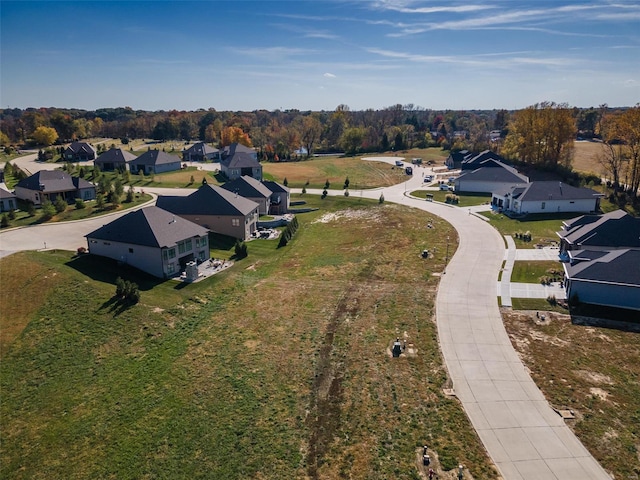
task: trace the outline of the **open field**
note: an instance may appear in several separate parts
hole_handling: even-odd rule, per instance
[[[0,466],[1,478],[355,478],[417,479],[416,450],[426,442],[439,456],[439,465],[448,471],[463,462],[477,480],[497,477],[458,402],[442,394],[446,378],[437,343],[433,300],[445,254],[444,237],[456,235],[444,220],[434,219],[434,229],[424,231],[426,213],[357,198],[304,196],[310,205],[321,209],[299,217],[301,228],[287,248],[276,249],[277,241],[248,241],[249,256],[219,275],[187,286],[121,270],[114,263],[87,256],[73,258],[69,252],[25,253],[0,259],[2,286],[1,332],[12,321],[12,339],[3,339],[0,418],[3,435]],[[117,274],[140,284],[141,302],[132,308],[121,308],[111,299]],[[396,336],[416,347],[415,357],[392,359],[388,350]],[[418,256],[425,246],[438,247],[436,256],[425,261]],[[215,256],[231,255],[222,242],[214,242]],[[19,272],[27,261],[34,276]]]
[[[326,180],[328,179],[332,188],[342,188],[345,178],[349,178],[350,188],[355,189],[372,188],[390,186],[405,181],[407,177],[403,168],[399,168],[384,162],[368,161],[362,161],[363,156],[349,157],[340,157],[330,156],[326,157],[314,157],[297,162],[262,163],[265,178],[279,182],[283,182],[286,177],[289,187],[301,188],[309,181],[308,188],[323,188]],[[421,158],[425,161],[430,160],[442,163],[446,158],[447,154],[438,148],[416,149],[395,155],[404,158],[408,163],[413,158]],[[394,153],[364,155],[364,157],[386,156],[393,157]]]
[[[512,342],[521,357],[530,370],[533,378],[554,408],[574,411],[576,418],[566,422],[602,466],[618,479],[634,479],[640,477],[640,367],[640,333],[621,331],[614,328],[597,328],[572,324],[568,315],[547,312],[545,323],[536,318],[535,311],[503,311],[503,318]]]
[[[589,172],[604,176],[603,168],[598,162],[598,157],[602,151],[602,143],[593,141],[574,141],[574,157],[572,162],[572,166],[574,170],[582,172]]]

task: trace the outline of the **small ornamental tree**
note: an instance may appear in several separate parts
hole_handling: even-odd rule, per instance
[[[245,243],[238,240],[237,239],[234,249],[235,255],[237,259],[241,259],[247,257],[248,253],[247,247]]]
[[[285,187],[288,186],[288,181],[286,177],[285,177],[283,181],[283,184]]]
[[[328,179],[325,181],[324,190],[326,190],[330,188],[330,183]]]
[[[384,196],[382,193],[379,198],[379,204],[380,204],[384,203]]]
[[[300,193],[305,194],[307,193],[306,187],[303,187],[302,190],[303,191]]]
[[[10,224],[7,214],[3,214],[0,221],[0,228],[7,228]]]
[[[83,200],[79,198],[78,197],[75,201],[75,208],[78,210],[84,209],[86,206]]]
[[[54,205],[56,213],[61,213],[65,211],[68,205],[66,201],[63,197],[62,195],[58,195],[55,200]]]
[[[29,201],[27,203],[27,212],[30,217],[32,217],[34,216],[36,212],[36,208],[33,202]]]
[[[127,192],[126,199],[126,203],[130,203],[133,202],[135,195],[135,194],[134,190],[132,186],[130,186]]]
[[[347,197],[349,196],[349,191],[350,190],[346,189],[344,191],[344,196]]]
[[[323,191],[321,197],[322,199],[327,198],[325,197],[329,194],[328,193],[326,189],[324,190]]]
[[[103,209],[105,205],[105,199],[103,194],[102,193],[98,193],[96,196],[96,208],[99,209]]]
[[[346,180],[345,178],[343,189],[348,189],[350,182],[348,177],[346,177]]]
[[[42,218],[46,221],[51,219],[56,214],[56,210],[54,206],[51,202],[50,200],[46,199],[42,204],[41,210],[42,214]]]
[[[15,220],[16,218],[16,214],[15,209],[11,209],[8,214],[9,221],[10,220]]]

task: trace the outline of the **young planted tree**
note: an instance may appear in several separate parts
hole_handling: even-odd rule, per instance
[[[58,195],[55,200],[54,205],[55,210],[57,213],[61,213],[65,211],[68,205],[67,202],[62,195]]]
[[[54,206],[50,200],[46,199],[42,204],[41,208],[42,218],[42,219],[46,221],[51,219],[56,214],[56,210]]]

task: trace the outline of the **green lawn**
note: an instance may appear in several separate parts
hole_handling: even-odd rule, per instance
[[[300,228],[287,247],[277,249],[277,241],[247,241],[249,256],[220,274],[191,285],[158,280],[89,255],[74,257],[68,252],[23,253],[0,259],[0,331],[14,334],[2,351],[0,422],[1,435],[0,478],[339,478],[348,475],[359,478],[417,479],[415,452],[426,441],[448,471],[463,462],[477,480],[498,477],[459,403],[441,393],[447,377],[440,355],[433,315],[438,276],[444,266],[445,238],[456,234],[444,220],[434,219],[434,230],[423,231],[428,213],[359,198],[302,196],[316,211],[299,215]],[[112,300],[117,275],[140,284],[141,303],[125,309]],[[392,341],[406,332],[419,351],[414,358],[393,359],[386,353]],[[212,237],[212,255],[229,258],[233,242]],[[425,260],[418,255],[424,247],[437,247],[436,257]],[[328,220],[326,213],[339,214],[340,220]]]
[[[562,263],[558,261],[515,261],[511,276],[511,281],[521,283],[540,283],[540,277],[562,277],[564,271],[563,270]]]
[[[503,235],[510,235],[514,237],[517,248],[535,248],[535,244],[542,244],[546,245],[552,242],[558,242],[559,238],[555,233],[561,230],[563,220],[575,218],[578,214],[541,214],[529,215],[523,219],[512,219],[503,214],[491,212],[480,213],[488,218],[491,224]],[[529,243],[515,237],[517,233],[525,233],[530,231],[532,239]]]
[[[461,193],[441,191],[416,190],[411,192],[411,195],[420,198],[426,198],[427,193],[433,195],[433,201],[445,202],[447,195],[454,195],[458,198],[458,202],[456,205],[460,207],[468,207],[490,203],[491,199],[491,194],[461,192]]]
[[[552,305],[545,299],[519,298],[512,298],[512,309],[515,310],[540,311],[554,312],[567,314],[568,310],[558,305]]]

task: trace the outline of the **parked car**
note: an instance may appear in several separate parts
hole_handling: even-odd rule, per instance
[[[433,180],[433,176],[431,175],[426,175],[424,178],[424,182],[432,182]]]
[[[441,185],[440,183],[439,189],[442,191],[450,191],[454,188],[444,183],[442,183]]]
[[[395,162],[395,166],[403,167],[401,166],[403,166],[403,162],[400,160],[396,160]]]
[[[413,173],[413,168],[411,167],[406,167],[405,169],[405,173],[408,175],[412,175]]]

